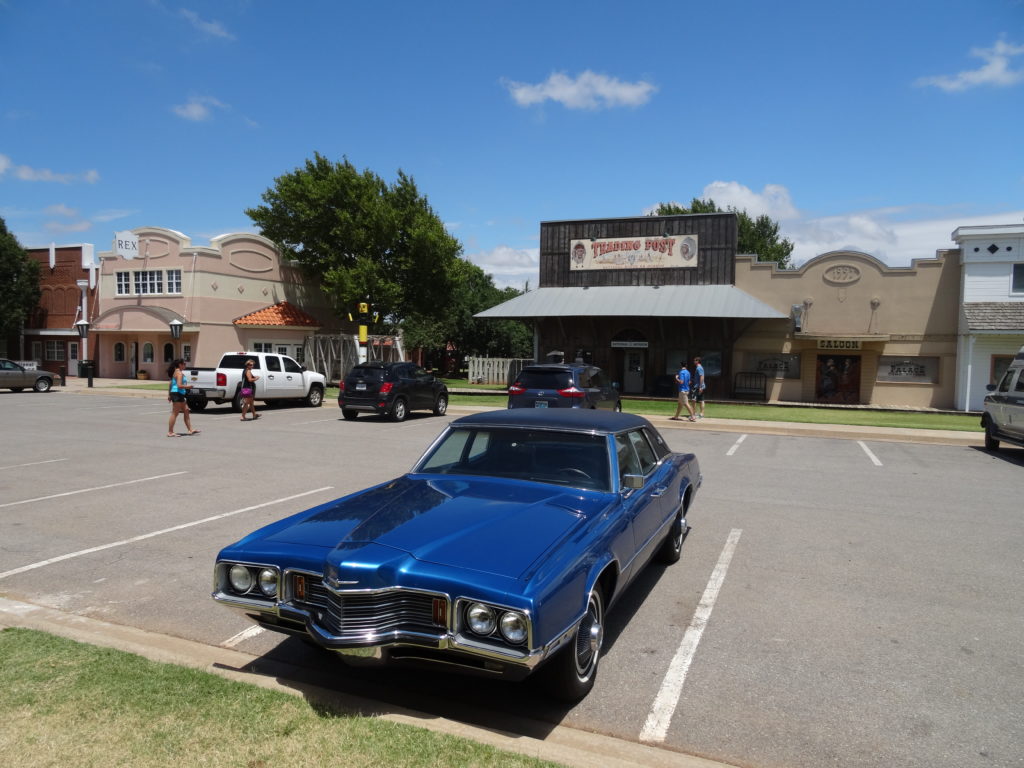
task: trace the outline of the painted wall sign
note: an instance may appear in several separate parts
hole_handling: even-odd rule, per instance
[[[610,344],[612,348],[645,349],[649,347],[647,341],[620,341],[612,340]]]
[[[570,270],[629,269],[696,267],[698,262],[698,236],[693,234],[662,237],[643,237],[572,240],[570,244]]]
[[[861,341],[848,339],[819,339],[816,347],[820,350],[861,350]]]

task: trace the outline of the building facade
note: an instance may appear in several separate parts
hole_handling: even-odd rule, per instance
[[[99,253],[98,304],[89,335],[94,344],[99,376],[119,378],[135,377],[164,378],[168,362],[181,357],[197,366],[215,366],[224,352],[235,350],[279,352],[301,360],[306,335],[337,330],[338,324],[317,286],[305,282],[297,266],[284,262],[272,242],[256,234],[226,234],[213,239],[209,247],[193,246],[187,235],[168,229],[149,227],[131,230],[138,239],[138,251],[129,258],[113,250]],[[180,324],[180,336],[175,339],[171,324]]]
[[[959,227],[952,234],[952,239],[958,244],[962,273],[961,291],[959,296],[958,343],[957,408],[964,410],[980,410],[989,385],[999,381],[1016,352],[1024,345],[1024,225],[974,226]]]

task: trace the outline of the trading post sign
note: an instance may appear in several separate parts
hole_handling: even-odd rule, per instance
[[[592,239],[572,240],[570,246],[570,270],[629,269],[696,267],[698,260],[698,236],[694,234],[669,236]]]

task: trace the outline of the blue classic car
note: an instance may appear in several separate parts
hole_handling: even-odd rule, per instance
[[[518,680],[537,670],[560,699],[579,700],[592,689],[602,645],[605,613],[652,557],[669,564],[678,560],[688,528],[686,518],[702,479],[696,456],[671,452],[656,429],[643,417],[606,411],[521,409],[477,413],[452,421],[407,475],[274,522],[219,552],[214,571],[214,601],[240,610],[265,629],[304,635],[353,663],[439,663],[452,670]]]

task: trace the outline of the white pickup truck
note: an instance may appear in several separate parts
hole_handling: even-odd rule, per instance
[[[186,398],[191,410],[202,411],[210,401],[219,404],[230,402],[235,412],[241,411],[241,390],[245,363],[251,359],[254,363],[254,374],[260,378],[256,381],[254,399],[265,402],[276,402],[286,400],[300,400],[310,407],[322,406],[325,387],[325,377],[321,374],[309,371],[290,357],[278,354],[258,352],[232,352],[223,355],[217,368],[194,368],[187,371],[187,378],[192,387]]]

